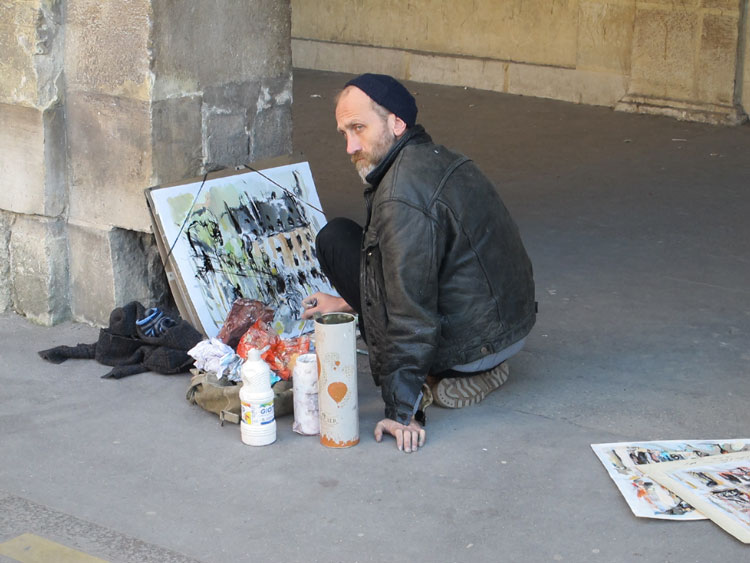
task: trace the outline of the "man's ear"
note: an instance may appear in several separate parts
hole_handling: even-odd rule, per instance
[[[394,114],[390,114],[394,117],[394,122],[392,128],[392,130],[395,136],[398,137],[402,136],[405,131],[406,131],[407,127],[406,123],[399,117]]]

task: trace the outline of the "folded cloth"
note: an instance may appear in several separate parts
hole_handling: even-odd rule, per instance
[[[175,315],[168,315],[161,310],[152,308],[147,311],[139,302],[134,301],[122,307],[114,309],[110,315],[109,327],[100,331],[98,342],[91,344],[79,344],[75,346],[60,346],[38,352],[42,358],[53,363],[59,364],[70,358],[93,359],[104,365],[112,366],[113,369],[101,377],[118,379],[126,376],[149,371],[153,371],[164,374],[172,374],[186,372],[193,366],[194,360],[186,353],[204,338],[192,325]],[[157,322],[152,322],[158,317]]]

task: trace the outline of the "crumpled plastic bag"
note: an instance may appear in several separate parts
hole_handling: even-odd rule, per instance
[[[241,368],[244,360],[230,347],[225,344],[217,338],[212,338],[200,342],[187,352],[189,356],[195,359],[195,366],[200,370],[215,374],[220,381],[225,375],[229,381],[237,382],[241,381]]]
[[[269,324],[273,319],[275,312],[272,308],[259,301],[246,298],[240,298],[235,300],[216,338],[225,344],[233,348],[236,348],[241,338],[256,321],[261,320]]]
[[[310,336],[304,335],[290,339],[283,339],[262,320],[257,320],[242,337],[237,347],[237,355],[246,359],[248,351],[252,348],[260,350],[267,349],[261,354],[262,358],[278,376],[285,380],[289,380],[298,356],[310,352]]]

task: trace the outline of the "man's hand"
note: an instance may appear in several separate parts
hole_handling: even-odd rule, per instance
[[[338,312],[354,313],[353,310],[343,298],[321,292],[317,292],[305,298],[302,302],[304,309],[301,318],[305,320],[313,318],[317,314],[324,314]]]
[[[426,437],[426,432],[419,423],[412,419],[408,426],[406,426],[391,419],[385,418],[377,423],[374,432],[375,440],[380,443],[384,432],[385,432],[395,437],[399,451],[405,451],[406,453],[415,452],[424,445]]]

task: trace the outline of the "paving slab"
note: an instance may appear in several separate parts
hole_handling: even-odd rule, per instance
[[[721,128],[614,112],[608,109],[452,87],[407,83],[420,105],[420,121],[437,140],[474,158],[493,180],[518,223],[534,265],[541,314],[524,350],[511,360],[510,382],[477,406],[457,411],[429,408],[427,447],[415,454],[398,453],[392,440],[377,445],[371,432],[383,409],[363,356],[359,357],[361,443],[352,449],[332,450],[291,431],[291,417],[279,418],[277,443],[260,449],[244,446],[237,425],[220,425],[217,418],[184,400],[189,376],[142,374],[115,381],[99,378],[109,369],[92,361],[72,360],[56,366],[42,361],[35,352],[55,345],[97,341],[97,328],[68,322],[46,329],[12,314],[0,317],[0,544],[28,532],[108,561],[146,561],[144,553],[163,553],[166,561],[261,561],[377,562],[550,561],[595,562],[744,560],[749,549],[708,521],[679,523],[635,518],[590,448],[591,443],[664,439],[750,438],[749,338],[750,321],[750,127]],[[295,147],[308,157],[326,215],[363,219],[360,184],[334,126],[332,97],[351,75],[296,70],[294,90]]]

